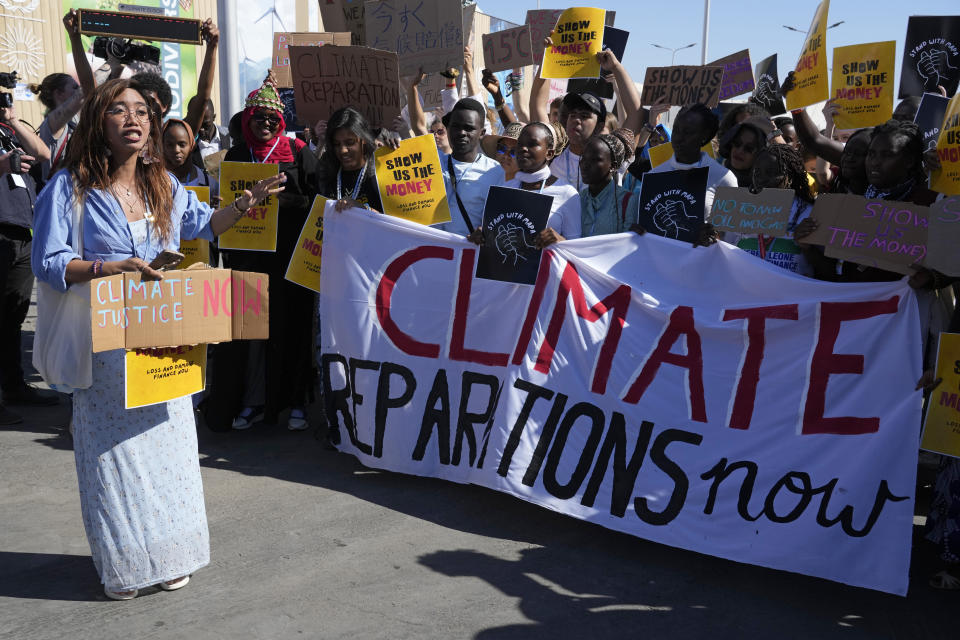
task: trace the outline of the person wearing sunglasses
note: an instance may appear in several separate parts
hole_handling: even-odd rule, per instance
[[[517,140],[524,125],[519,122],[512,122],[505,127],[502,135],[485,135],[481,141],[481,149],[485,155],[498,162],[504,171],[506,180],[512,180],[518,170],[516,159],[516,150]]]
[[[214,430],[244,430],[256,423],[275,424],[286,409],[290,409],[286,425],[291,431],[309,428],[303,409],[311,398],[314,376],[311,356],[314,352],[313,314],[316,302],[314,292],[286,280],[284,276],[301,230],[317,193],[318,160],[303,141],[285,136],[284,106],[273,83],[267,80],[260,88],[248,95],[241,117],[240,135],[223,159],[228,162],[270,163],[279,165],[279,173],[287,175],[286,190],[278,197],[279,215],[276,251],[221,250],[225,265],[233,269],[266,273],[270,278],[270,318],[269,339],[265,341],[237,341],[218,345],[215,354],[216,365],[210,375],[210,394],[203,406],[207,424]]]

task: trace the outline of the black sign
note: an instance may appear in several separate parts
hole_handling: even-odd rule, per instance
[[[960,83],[960,16],[911,16],[908,21],[900,83],[899,97],[919,96],[925,93],[939,93],[939,86],[945,87],[947,97],[954,95]]]
[[[755,80],[755,87],[752,95],[755,101],[764,106],[771,115],[779,115],[787,112],[781,94],[777,66],[777,54],[773,54],[756,65],[754,76]]]
[[[644,174],[641,186],[639,209],[639,223],[646,231],[665,237],[692,243],[697,240],[704,221],[706,187],[709,170],[705,167],[695,169],[660,172],[649,172]]]
[[[542,250],[535,248],[534,242],[537,235],[546,228],[554,197],[531,191],[494,186],[489,189],[483,212],[482,225],[484,244],[480,250],[475,277],[513,283],[534,285],[537,277]]]
[[[138,13],[103,11],[87,9],[79,9],[80,32],[85,35],[98,36],[111,36],[150,41],[162,41],[201,44],[201,20],[195,19],[169,17]]]
[[[923,137],[925,150],[935,149],[937,144],[940,131],[944,121],[949,99],[938,94],[924,93],[914,121],[918,126]]]
[[[568,80],[567,89],[567,93],[576,94],[591,93],[599,98],[610,99],[614,98],[614,88],[613,83],[603,78],[572,78]]]
[[[616,57],[622,63],[629,35],[628,31],[609,26],[604,27],[603,43],[602,46],[603,50],[609,49]],[[601,69],[601,76],[610,75],[605,71]]]
[[[278,96],[284,104],[283,115],[287,132],[294,133],[302,131],[305,127],[300,122],[296,112],[295,103],[295,93],[293,88],[286,88],[282,87],[277,89]]]

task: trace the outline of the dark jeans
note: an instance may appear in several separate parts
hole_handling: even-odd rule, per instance
[[[31,267],[31,250],[32,242],[30,230],[12,225],[0,224],[0,385],[5,390],[12,391],[24,384],[24,375],[21,364],[21,327],[29,308],[34,279]]]

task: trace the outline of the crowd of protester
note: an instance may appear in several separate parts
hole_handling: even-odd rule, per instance
[[[56,396],[27,385],[21,365],[20,334],[35,277],[60,291],[101,276],[130,271],[159,278],[149,263],[165,249],[177,249],[179,239],[214,239],[270,193],[278,196],[280,217],[276,252],[226,250],[211,253],[216,264],[270,275],[270,339],[224,343],[212,349],[208,389],[198,408],[208,428],[222,432],[284,422],[291,431],[309,429],[306,407],[316,400],[317,299],[314,292],[285,280],[284,273],[315,195],[335,200],[337,210],[356,207],[382,211],[373,162],[374,149],[415,135],[434,135],[452,219],[439,227],[482,244],[480,225],[488,188],[505,186],[554,196],[547,227],[535,239],[537,246],[578,238],[645,230],[638,223],[638,200],[644,173],[708,168],[705,220],[718,187],[782,188],[795,193],[786,236],[719,235],[706,223],[691,251],[723,241],[804,277],[847,283],[897,280],[902,275],[828,257],[822,248],[804,241],[818,226],[812,210],[819,193],[844,193],[929,205],[939,197],[927,187],[927,174],[935,164],[913,120],[919,101],[915,96],[899,103],[890,122],[838,136],[829,121],[837,106],[826,103],[827,129],[821,131],[804,109],[776,118],[752,101],[734,105],[723,116],[702,104],[683,105],[666,128],[669,105],[659,102],[645,109],[630,74],[609,50],[596,55],[615,88],[616,115],[593,93],[570,93],[550,100],[549,82],[535,76],[527,104],[508,103],[497,77],[483,69],[478,83],[470,50],[466,49],[461,98],[455,80],[462,70],[448,69],[441,109],[424,109],[419,91],[424,75],[403,79],[408,104],[402,117],[388,123],[368,122],[356,108],[346,107],[297,135],[287,133],[283,103],[270,75],[222,128],[210,97],[219,37],[211,20],[202,25],[206,46],[196,94],[182,119],[167,118],[172,92],[159,74],[126,72],[115,59],[94,73],[83,50],[74,11],[64,17],[78,76],[51,73],[35,89],[48,114],[36,130],[19,120],[13,107],[0,112],[0,125],[23,149],[21,172],[12,172],[8,154],[0,155],[0,242],[4,298],[0,314],[0,424],[14,424],[22,418],[6,406],[56,404]],[[208,537],[197,463],[193,404],[187,399],[129,411],[124,409],[122,351],[93,354],[94,386],[73,392],[73,430],[84,522],[96,565],[109,598],[130,599],[147,585],[178,589],[208,560]],[[930,580],[933,587],[960,590],[960,461],[943,459],[926,537],[938,546],[945,569]],[[937,333],[960,328],[949,277],[921,268],[908,279],[920,299],[925,367],[933,365]],[[223,150],[223,160],[277,164],[281,175],[258,183],[239,200],[218,206],[217,182],[205,160]],[[672,152],[667,162],[651,167],[649,148],[666,135]],[[80,207],[82,248],[71,245],[72,214]],[[213,205],[201,203],[184,186],[211,186]],[[151,477],[150,491],[132,489],[130,462],[138,475]],[[918,385],[929,392],[936,384],[928,372]],[[115,508],[124,513],[124,525],[105,515]],[[134,543],[143,537],[158,541],[145,550]],[[520,85],[519,73],[510,75],[510,89]],[[787,77],[782,91],[792,91],[792,76]]]

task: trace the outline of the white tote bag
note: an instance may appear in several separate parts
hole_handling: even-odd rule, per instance
[[[32,359],[33,366],[50,387],[63,392],[89,388],[92,384],[92,351],[90,289],[89,282],[69,285],[65,293],[61,293],[47,283],[38,282],[37,297],[37,320]],[[78,195],[73,197],[72,218],[72,241],[71,246],[78,255],[83,256],[83,217]]]

